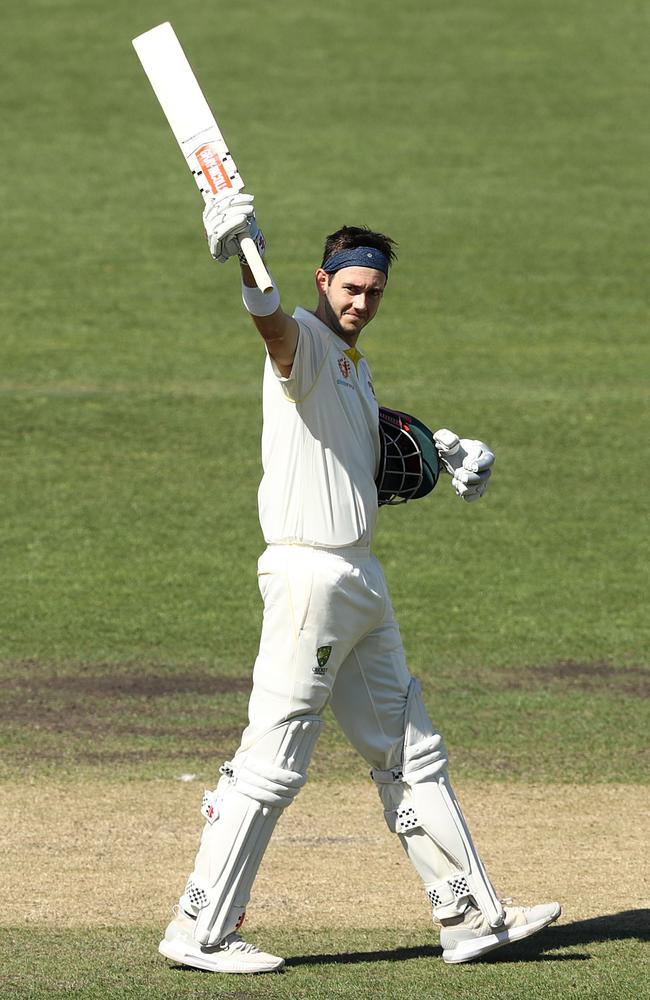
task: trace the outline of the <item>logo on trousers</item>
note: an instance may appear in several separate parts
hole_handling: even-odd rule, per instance
[[[321,675],[326,673],[327,665],[332,649],[332,645],[323,645],[317,649],[316,655],[317,661],[317,665],[312,668],[313,673]]]

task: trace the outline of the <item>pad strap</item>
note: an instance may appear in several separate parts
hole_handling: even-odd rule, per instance
[[[427,895],[431,902],[434,910],[447,905],[453,904],[457,901],[471,896],[471,889],[464,875],[460,874],[448,879],[432,884],[426,886]]]

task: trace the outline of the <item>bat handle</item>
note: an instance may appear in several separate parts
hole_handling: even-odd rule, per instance
[[[241,250],[244,255],[259,289],[265,293],[271,292],[273,285],[272,279],[265,267],[256,245],[252,238],[248,236],[245,236],[240,239]]]

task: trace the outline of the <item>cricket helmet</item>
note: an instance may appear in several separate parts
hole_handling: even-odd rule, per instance
[[[393,505],[426,496],[435,487],[439,473],[439,460],[431,429],[410,414],[380,406],[379,411],[380,446],[381,450],[379,468],[376,480],[379,506],[389,504]]]

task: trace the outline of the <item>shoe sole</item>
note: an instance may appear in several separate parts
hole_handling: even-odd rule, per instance
[[[177,964],[187,966],[205,971],[232,974],[254,974],[272,972],[281,970],[284,965],[284,959],[279,959],[277,963],[272,965],[253,967],[243,963],[238,963],[231,960],[216,965],[209,955],[204,956],[200,953],[190,951],[180,942],[169,941],[164,938],[160,943],[158,949],[159,953],[168,960]]]
[[[559,903],[549,916],[530,924],[526,924],[472,940],[460,942],[455,948],[443,951],[442,958],[446,964],[456,964],[470,961],[500,947],[528,938],[541,930],[557,919],[562,911]]]

